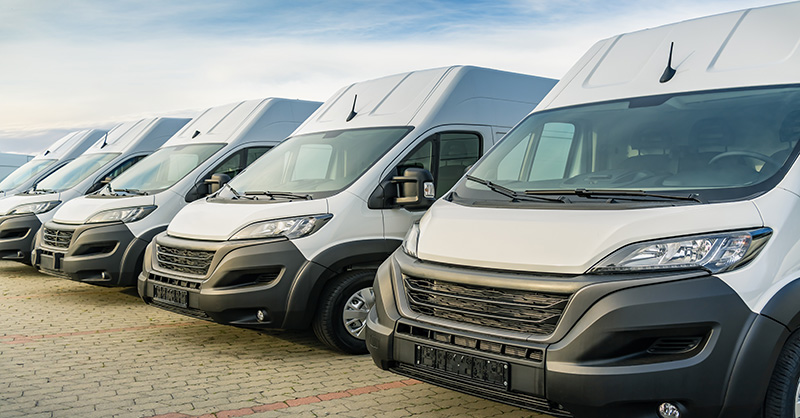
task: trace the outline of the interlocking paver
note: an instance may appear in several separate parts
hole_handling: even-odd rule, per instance
[[[506,416],[547,418],[538,414],[421,383],[377,369],[368,356],[349,356],[324,349],[310,332],[258,332],[196,320],[144,305],[134,289],[101,288],[39,274],[33,268],[0,260],[0,418],[25,417],[128,417],[195,418],[206,413],[209,418],[245,416],[254,418],[320,416],[351,417],[465,416],[480,417]]]

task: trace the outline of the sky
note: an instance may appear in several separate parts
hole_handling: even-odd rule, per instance
[[[777,3],[781,1],[747,0],[595,0],[350,0],[346,2],[295,0],[113,0],[0,0],[0,152],[38,153],[69,131],[90,128],[108,128],[119,122],[155,116],[194,116],[205,108],[248,99],[278,97],[324,101],[342,86],[355,82],[413,70],[461,64],[475,65],[559,79],[598,39],[701,16]]]

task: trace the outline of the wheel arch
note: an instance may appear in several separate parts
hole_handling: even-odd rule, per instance
[[[344,272],[350,270],[364,268],[375,268],[389,257],[394,250],[399,247],[402,241],[394,239],[371,239],[343,243],[328,248],[308,262],[298,275],[297,279],[294,283],[287,302],[287,315],[283,328],[308,328],[313,320],[322,292],[331,279]]]

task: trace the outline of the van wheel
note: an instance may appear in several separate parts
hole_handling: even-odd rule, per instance
[[[367,314],[375,302],[372,286],[375,275],[375,270],[354,270],[342,274],[334,278],[325,288],[313,324],[313,330],[320,341],[332,348],[351,354],[362,354],[367,353],[364,333],[365,331]]]
[[[764,418],[800,418],[800,332],[796,332],[789,337],[778,358],[767,392],[764,408]]]

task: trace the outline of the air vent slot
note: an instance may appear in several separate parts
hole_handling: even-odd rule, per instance
[[[666,337],[657,339],[648,349],[647,352],[651,354],[664,355],[671,355],[688,353],[698,347],[698,346],[703,339],[703,337]]]

